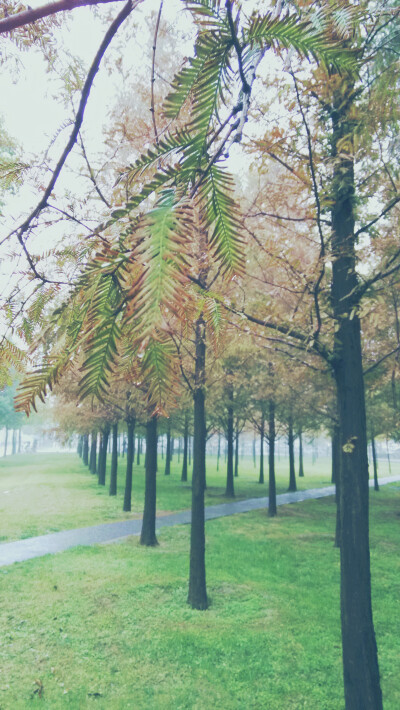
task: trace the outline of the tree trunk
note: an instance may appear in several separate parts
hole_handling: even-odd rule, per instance
[[[83,437],[83,441],[82,460],[84,464],[84,465],[88,466],[89,462],[89,438],[87,433]]]
[[[189,427],[189,423],[188,414],[189,413],[185,412],[184,431],[184,438],[183,459],[181,479],[182,483],[187,481],[188,465],[188,443],[189,433],[188,435]]]
[[[16,431],[14,428],[12,431],[12,455],[15,455],[17,452],[17,442]]]
[[[109,495],[112,496],[117,494],[117,480],[118,458],[118,422],[112,424],[112,452],[111,463],[110,482]]]
[[[234,476],[238,478],[238,473],[239,453],[239,430],[238,426],[236,426],[235,437],[235,459]]]
[[[264,450],[265,428],[265,415],[263,410],[261,414],[260,435],[260,461],[259,480],[259,484],[264,484]]]
[[[137,466],[140,466],[140,458],[142,451],[142,438],[140,435],[137,445],[137,453],[136,462]]]
[[[172,450],[171,443],[171,426],[170,419],[168,419],[167,430],[166,452],[165,461],[165,466],[164,475],[170,475],[171,467]]]
[[[154,546],[159,545],[156,536],[156,484],[157,462],[157,416],[153,415],[148,421],[146,425],[146,459],[145,482],[145,496],[143,517],[140,544],[147,546]]]
[[[373,427],[371,427],[371,440],[372,456],[373,462],[374,484],[374,489],[375,491],[379,491],[378,475],[378,468],[376,451],[374,431]]]
[[[346,710],[382,710],[382,703],[376,642],[372,615],[369,540],[368,502],[369,490],[365,403],[361,345],[361,333],[358,309],[353,203],[354,199],[354,176],[352,138],[354,122],[352,99],[353,85],[351,79],[343,77],[335,93],[332,114],[332,151],[333,155],[332,212],[332,300],[336,325],[333,366],[337,389],[342,453],[341,457],[339,494],[340,498],[341,551],[341,612],[344,684]]]
[[[127,424],[127,449],[126,466],[125,487],[124,496],[123,511],[127,512],[131,511],[132,476],[133,471],[134,451],[134,440],[135,418],[133,417],[127,416],[126,420]]]
[[[275,403],[273,399],[269,399],[268,426],[269,456],[268,464],[269,462],[269,487],[268,494],[269,498],[268,517],[275,517],[277,513],[276,486],[275,469],[275,441],[276,437],[275,424]]]
[[[20,454],[22,451],[22,431],[21,427],[18,431],[18,453]]]
[[[291,412],[288,419],[288,437],[289,459],[289,483],[288,492],[295,492],[297,489],[295,473],[294,445],[293,418]]]
[[[80,435],[78,438],[77,453],[79,457],[82,457],[83,449],[83,437]]]
[[[96,474],[97,470],[97,432],[92,432],[91,437],[91,442],[89,460],[89,469],[92,474]]]
[[[7,453],[8,435],[8,430],[9,432],[7,425],[5,428],[5,436],[4,447],[4,451],[3,456],[6,457]]]
[[[99,485],[105,485],[106,479],[107,450],[108,446],[108,442],[110,430],[110,425],[108,424],[104,426],[101,438],[101,443],[99,455],[98,466],[98,481]]]
[[[205,397],[205,361],[206,357],[205,324],[202,314],[196,322],[195,339],[195,383],[193,396],[194,404],[194,436],[193,459],[192,498],[190,555],[190,564],[188,602],[193,609],[203,610],[208,608],[208,602],[206,586],[205,551],[205,515],[204,504],[206,444]]]
[[[303,452],[303,444],[302,435],[302,431],[300,428],[299,435],[299,477],[304,477],[304,471]]]
[[[254,432],[253,439],[252,448],[253,466],[255,469],[256,465],[256,437]]]
[[[218,436],[217,455],[217,463],[216,467],[217,473],[219,470],[219,466],[221,450],[221,435],[219,431]]]
[[[233,405],[233,387],[229,382],[228,387],[228,399],[229,403],[227,409],[227,475],[225,496],[230,497],[235,497],[234,486],[233,457],[233,440],[234,428]]]

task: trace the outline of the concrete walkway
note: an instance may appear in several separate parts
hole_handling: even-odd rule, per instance
[[[95,526],[68,530],[12,542],[0,544],[0,567],[27,560],[32,558],[63,551],[74,547],[113,542],[121,539],[140,534],[142,521],[138,519],[102,524]],[[205,514],[206,520],[267,508],[268,504],[268,497],[261,497],[205,507]],[[281,505],[330,496],[334,494],[335,490],[334,485],[321,488],[310,489],[293,493],[286,493],[277,496],[277,505]],[[189,510],[175,513],[158,517],[156,523],[156,530],[181,524],[190,524],[191,514]],[[400,481],[400,476],[379,478],[380,485]],[[373,480],[368,483],[373,488]]]

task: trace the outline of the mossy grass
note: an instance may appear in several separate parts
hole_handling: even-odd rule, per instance
[[[0,611],[0,708],[19,710],[36,706],[55,710],[83,708],[153,710],[234,710],[267,708],[271,710],[343,710],[339,606],[339,552],[333,546],[335,511],[333,498],[280,507],[277,519],[268,519],[264,510],[207,522],[207,576],[211,606],[207,612],[195,612],[186,605],[188,568],[189,526],[159,531],[159,548],[142,548],[135,537],[117,544],[77,549],[0,569],[1,606]],[[371,495],[371,546],[374,612],[380,658],[385,710],[397,710],[400,706],[400,682],[398,672],[400,628],[398,605],[400,570],[400,488],[390,485]]]
[[[95,475],[91,474],[75,453],[20,455],[0,459],[0,541],[15,540],[72,528],[88,526],[110,521],[142,516],[143,510],[144,486],[144,466],[134,466],[133,476],[132,513],[122,513],[126,458],[119,457],[118,469],[118,491],[116,497],[108,495],[110,455],[108,459],[106,486],[99,486]],[[171,464],[171,476],[164,476],[165,461],[159,455],[157,482],[157,509],[159,513],[188,509],[191,504],[190,474],[188,483],[181,483],[181,463],[175,455]],[[249,456],[240,460],[239,477],[235,478],[236,499],[265,496],[269,493],[267,484],[259,485],[258,480],[258,470]],[[226,468],[222,457],[220,461],[220,471],[216,471],[216,457],[207,456],[207,489],[205,499],[206,506],[225,501]],[[313,463],[311,459],[305,458],[306,477],[297,479],[298,488],[303,489],[324,486],[330,483],[331,467],[329,458],[319,458]],[[288,458],[280,457],[277,461],[277,493],[286,492],[288,485]],[[380,463],[380,474],[385,475],[386,471]]]

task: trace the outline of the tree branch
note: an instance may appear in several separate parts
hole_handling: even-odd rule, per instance
[[[47,201],[51,194],[67,158],[73,147],[77,139],[83,120],[85,109],[93,83],[95,77],[97,73],[102,59],[108,47],[121,25],[131,12],[142,0],[128,0],[121,11],[112,23],[106,33],[88,73],[82,92],[79,107],[75,119],[73,129],[67,144],[58,162],[42,198],[22,225],[10,234],[16,233],[19,241],[24,251],[35,277],[45,280],[37,271],[23,239],[23,235],[27,232],[32,222],[47,205]]]
[[[115,2],[122,2],[122,0],[59,0],[37,8],[32,8],[0,19],[0,34],[7,32],[26,25],[34,23],[36,21],[59,12],[72,10],[78,7],[85,6],[90,6]]]

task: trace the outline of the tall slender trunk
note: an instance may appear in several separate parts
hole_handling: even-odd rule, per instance
[[[193,437],[189,436],[188,441],[188,464],[189,468],[191,466],[192,452],[192,438]]]
[[[15,455],[17,452],[17,435],[16,437],[17,432],[14,428],[12,431],[12,455]]]
[[[127,427],[127,449],[126,466],[125,487],[124,494],[123,511],[127,512],[131,511],[132,480],[134,456],[134,441],[135,419],[133,416],[127,415],[126,419]]]
[[[361,344],[361,332],[358,307],[353,203],[355,190],[352,139],[354,129],[353,98],[354,85],[348,77],[343,77],[334,93],[332,112],[332,152],[333,156],[332,209],[332,300],[336,324],[333,365],[338,397],[342,453],[340,470],[341,574],[341,610],[344,686],[346,710],[382,710],[382,703],[376,642],[372,615],[368,512],[369,506],[368,465],[365,405]]]
[[[295,471],[294,445],[294,443],[293,417],[291,411],[288,418],[288,438],[289,460],[289,484],[288,491],[293,492],[297,490]]]
[[[217,473],[219,470],[219,466],[221,450],[221,436],[220,432],[218,432],[218,436],[217,455],[217,463],[216,467]]]
[[[112,450],[111,463],[110,482],[109,495],[112,496],[117,494],[117,481],[118,459],[118,424],[116,421],[112,426]]]
[[[84,464],[84,465],[88,466],[89,462],[89,437],[86,433],[83,437],[83,441],[82,460]]]
[[[227,422],[227,474],[225,495],[228,497],[235,497],[234,486],[233,456],[233,441],[234,427],[233,404],[233,387],[230,382],[227,386],[228,390]]]
[[[179,436],[178,441],[178,464],[180,463],[181,447],[181,439]]]
[[[18,431],[18,453],[21,453],[22,449],[22,431],[21,427]]]
[[[143,517],[140,544],[147,546],[154,546],[159,545],[156,536],[156,484],[157,462],[157,416],[153,415],[146,424],[146,460],[145,483],[145,496]]]
[[[255,469],[256,465],[256,439],[255,432],[253,436],[252,448],[253,466]]]
[[[137,466],[140,466],[140,458],[142,451],[142,438],[140,435],[137,445],[137,453],[136,462]]]
[[[260,459],[259,480],[259,484],[264,484],[264,450],[265,428],[265,414],[263,409],[261,414],[260,431]]]
[[[80,434],[78,438],[77,453],[79,457],[82,457],[83,449],[83,436],[81,435]]]
[[[238,473],[239,453],[239,429],[238,425],[236,425],[235,436],[235,459],[234,476],[238,478]]]
[[[375,440],[374,429],[372,424],[371,429],[371,441],[372,455],[373,463],[374,485],[374,489],[375,491],[379,491],[378,475],[378,468],[376,451]]]
[[[170,475],[171,469],[172,448],[171,445],[171,424],[170,419],[168,419],[167,428],[166,454],[165,459],[165,466],[164,475]]]
[[[268,431],[269,453],[268,451],[269,475],[268,492],[269,502],[268,513],[269,517],[275,517],[277,513],[276,486],[275,469],[275,442],[276,438],[275,423],[275,403],[272,397],[269,401],[268,410]]]
[[[103,429],[101,440],[101,444],[100,448],[98,464],[98,481],[99,485],[105,485],[106,479],[107,452],[108,446],[108,442],[110,430],[110,425],[106,424]]]
[[[387,457],[388,461],[389,475],[391,475],[392,474],[391,467],[390,455],[389,450],[388,439],[386,439],[386,443]]]
[[[206,456],[205,390],[206,338],[205,322],[201,314],[196,323],[195,332],[195,380],[193,397],[194,403],[194,434],[192,496],[190,554],[190,563],[188,601],[192,608],[200,610],[207,609],[208,605],[206,586],[205,551],[205,520],[204,499]]]
[[[304,477],[304,471],[303,450],[302,429],[300,429],[298,434],[299,438],[299,477]]]
[[[181,481],[185,482],[187,481],[188,467],[188,449],[189,427],[189,420],[188,413],[185,411],[184,432],[183,457],[182,472],[181,477]]]
[[[96,474],[97,470],[97,432],[92,432],[91,437],[91,441],[89,459],[89,469],[92,474]]]
[[[7,453],[8,435],[8,430],[9,432],[7,425],[5,428],[5,436],[4,447],[4,451],[3,456],[6,457]]]

